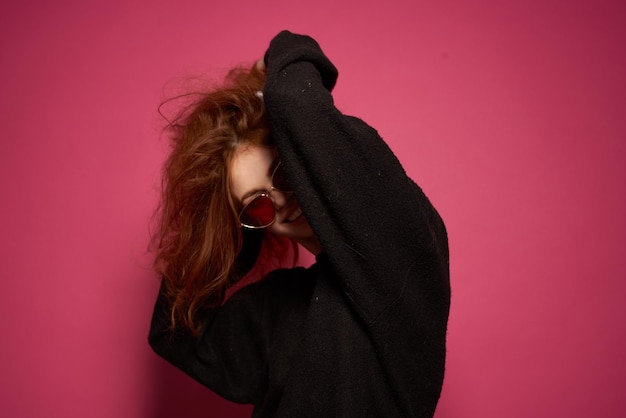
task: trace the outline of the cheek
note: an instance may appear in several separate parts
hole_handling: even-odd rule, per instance
[[[285,224],[275,223],[266,229],[271,233],[275,235],[287,238],[292,238],[298,240],[304,239],[308,239],[314,236],[314,234],[311,228],[308,223],[304,218],[301,222],[290,224]]]
[[[268,227],[267,231],[276,236],[287,238],[297,238],[297,234],[291,229],[286,225],[280,224],[275,222],[275,223]]]
[[[284,236],[286,232],[278,222],[274,222],[273,224],[266,228],[268,232],[272,233],[272,234],[280,236]]]

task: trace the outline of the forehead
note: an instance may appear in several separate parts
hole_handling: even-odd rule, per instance
[[[271,173],[269,173],[273,162],[277,156],[276,150],[272,147],[249,144],[240,147],[236,150],[231,164],[230,173],[230,181],[231,191],[234,198],[241,201],[243,196],[252,191],[265,189],[270,187],[269,181]]]

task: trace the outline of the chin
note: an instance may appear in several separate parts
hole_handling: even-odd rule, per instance
[[[305,218],[302,217],[291,223],[286,223],[274,224],[269,228],[271,232],[277,235],[297,240],[307,240],[313,238],[314,236],[313,232]]]

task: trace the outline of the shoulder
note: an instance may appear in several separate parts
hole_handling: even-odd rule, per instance
[[[264,278],[257,282],[247,285],[235,293],[230,299],[234,302],[240,302],[244,300],[254,300],[265,299],[271,304],[281,303],[281,301],[300,300],[309,296],[314,286],[315,278],[315,265],[309,268],[297,267],[286,269],[278,269],[271,272]]]
[[[312,274],[312,268],[294,267],[295,268],[283,269],[278,269],[271,272],[262,280],[256,284],[260,286],[265,286],[275,292],[286,291],[292,291],[305,288],[314,280],[314,274]]]

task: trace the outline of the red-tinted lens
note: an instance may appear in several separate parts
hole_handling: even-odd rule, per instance
[[[287,182],[283,168],[283,164],[279,162],[274,171],[272,178],[272,186],[279,191],[288,192],[292,191],[292,190],[288,182]]]
[[[259,195],[244,207],[240,215],[240,221],[244,226],[255,227],[264,227],[269,225],[273,222],[275,215],[274,206],[272,201],[267,195]]]

